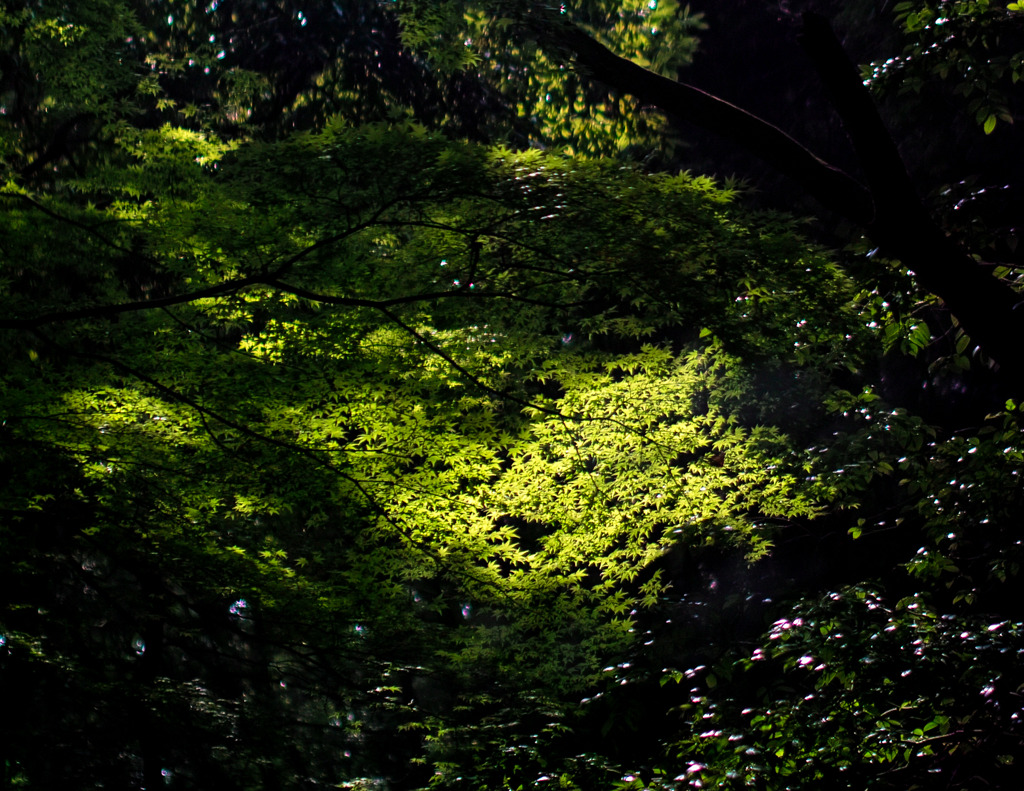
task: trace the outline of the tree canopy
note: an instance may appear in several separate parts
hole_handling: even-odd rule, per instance
[[[10,713],[0,731],[0,787],[483,789],[979,788],[1011,784],[1021,741],[1020,478],[1024,457],[1016,232],[986,201],[976,174],[907,168],[882,118],[913,138],[914,114],[950,92],[964,101],[955,137],[1013,147],[1019,9],[987,3],[899,3],[892,18],[852,9],[835,18],[841,32],[885,29],[902,52],[856,69],[818,8],[781,15],[779,36],[798,35],[852,140],[851,166],[826,163],[791,131],[684,82],[708,24],[700,9],[669,2],[360,2],[81,0],[0,5],[0,212],[0,355],[0,685]],[[689,122],[731,141],[793,180],[822,206],[816,222],[782,212],[737,182],[687,171]]]

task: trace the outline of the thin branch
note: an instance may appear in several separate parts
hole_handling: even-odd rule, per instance
[[[377,225],[386,225],[375,218],[345,231],[320,240],[291,256],[271,271],[228,280],[207,288],[161,298],[51,312],[28,318],[0,318],[0,329],[13,329],[30,330],[47,325],[85,319],[112,318],[121,314],[156,309],[161,309],[205,299],[226,296],[254,286],[267,286],[308,299],[328,304],[355,307],[380,308],[453,297],[502,298],[543,307],[565,307],[561,304],[534,299],[508,292],[481,292],[462,289],[409,294],[382,300],[321,294],[282,282],[278,279],[301,260],[316,251],[337,243],[358,232]],[[126,252],[132,252],[112,244],[113,248]]]
[[[544,307],[565,307],[566,303],[556,303],[528,298],[509,292],[494,292],[470,290],[469,286],[462,286],[452,290],[416,293],[380,300],[324,294],[286,283],[276,279],[264,279],[262,284],[305,299],[326,304],[356,307],[364,307],[384,311],[391,307],[456,297],[477,299],[490,298],[506,299],[521,303]]]
[[[229,280],[207,288],[168,297],[109,305],[103,305],[64,311],[56,311],[28,318],[0,319],[0,329],[11,329],[34,330],[46,325],[82,319],[112,318],[121,314],[149,310],[194,302],[201,299],[224,296],[252,286],[262,284],[266,276],[261,274]]]
[[[27,194],[4,191],[0,191],[0,197],[14,198],[27,203],[35,209],[53,219],[72,226],[97,239],[105,245],[119,252],[136,257],[141,257],[137,252],[118,244],[97,231],[94,227],[75,219],[59,213],[51,209]]]

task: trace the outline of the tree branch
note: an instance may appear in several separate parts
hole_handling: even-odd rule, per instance
[[[698,126],[732,141],[799,183],[824,206],[860,224],[868,224],[874,215],[873,200],[867,189],[846,173],[826,162],[779,128],[739,107],[690,85],[661,76],[617,55],[572,23],[561,23],[551,29],[536,30],[541,40],[555,47],[567,48],[588,74],[604,84],[654,106],[675,117]]]
[[[211,287],[168,297],[108,305],[101,305],[65,311],[56,311],[27,318],[0,319],[0,329],[11,329],[32,330],[46,325],[82,319],[106,318],[111,319],[120,314],[160,308],[189,303],[206,298],[224,296],[250,286],[263,284],[265,275],[255,275],[247,277],[229,280]]]

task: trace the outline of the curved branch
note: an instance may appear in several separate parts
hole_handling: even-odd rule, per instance
[[[661,76],[617,55],[575,25],[563,23],[550,30],[538,30],[541,40],[555,47],[567,48],[590,76],[613,88],[659,108],[665,112],[730,140],[796,181],[824,206],[860,224],[868,224],[874,216],[874,203],[868,190],[848,174],[826,162],[779,128],[739,107],[690,85]]]
[[[208,288],[182,294],[150,300],[95,306],[65,311],[56,311],[28,318],[0,319],[0,329],[11,329],[32,330],[46,325],[82,319],[113,318],[121,314],[168,307],[193,302],[201,299],[222,296],[233,293],[250,286],[263,284],[266,277],[260,274],[247,277],[230,280]]]

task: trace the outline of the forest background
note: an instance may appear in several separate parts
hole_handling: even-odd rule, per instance
[[[499,0],[209,0],[33,0],[0,3],[0,356],[0,696],[0,788],[448,789],[1010,788],[1020,769],[1024,636],[1020,583],[1024,299],[1021,295],[1019,81],[1024,72],[1024,10],[988,0],[647,2]]]

